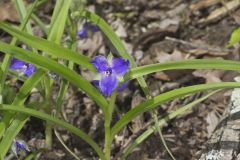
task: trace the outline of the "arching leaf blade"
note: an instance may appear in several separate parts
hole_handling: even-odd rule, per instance
[[[112,127],[111,132],[111,134],[112,140],[116,134],[125,126],[132,120],[137,116],[145,112],[155,108],[159,105],[171,100],[193,93],[202,91],[207,90],[225,89],[230,88],[236,88],[240,87],[240,83],[236,82],[223,82],[219,83],[215,83],[207,84],[195,85],[172,90],[168,92],[164,93],[147,100],[139,105],[134,107],[134,108],[129,111]]]
[[[160,119],[158,122],[159,127],[163,126],[165,124],[169,121],[178,116],[183,114],[189,109],[193,107],[199,103],[203,101],[212,95],[219,91],[219,90],[215,91],[214,91],[192,102],[184,106],[179,108],[176,110],[170,113],[166,116]],[[123,152],[122,159],[126,159],[128,155],[132,152],[134,148],[140,144],[147,138],[152,134],[153,134],[156,129],[154,125],[153,126],[149,128],[145,131],[139,136],[129,145],[125,148]]]
[[[92,64],[88,62],[90,62],[90,58],[87,57],[79,53],[73,51],[69,49],[63,47],[55,43],[44,39],[39,37],[33,36],[25,32],[21,31],[1,22],[0,23],[0,28],[7,32],[13,36],[17,38],[28,45],[40,50],[41,50],[53,56],[55,56],[59,58],[61,58],[72,61],[94,72],[96,72],[96,70]]]
[[[17,112],[22,113],[39,118],[48,122],[50,122],[62,127],[73,133],[82,139],[90,145],[97,153],[101,159],[105,159],[104,155],[101,149],[92,138],[88,136],[88,135],[78,128],[68,123],[50,115],[46,114],[42,112],[36,111],[36,110],[23,107],[16,106],[10,105],[6,105],[2,104],[0,108],[0,110],[9,110]]]
[[[107,108],[108,104],[106,100],[100,92],[86,80],[81,77],[80,75],[66,67],[60,64],[55,61],[45,57],[35,54],[31,54],[31,52],[25,50],[17,47],[12,46],[8,44],[1,42],[0,43],[0,51],[5,52],[6,52],[17,58],[26,62],[31,63],[41,68],[46,71],[46,70],[50,70],[58,74],[69,81],[70,82],[78,87],[83,91],[87,93],[101,108],[104,113],[106,106]]]
[[[176,61],[161,63],[147,65],[143,66],[138,66],[140,67],[133,68],[127,73],[126,74],[124,78],[127,81],[133,79],[149,74],[162,71],[169,70],[189,69],[214,69],[233,70],[240,70],[240,62],[236,61],[228,60],[220,60],[198,59],[200,60],[197,59],[193,60],[186,60]]]

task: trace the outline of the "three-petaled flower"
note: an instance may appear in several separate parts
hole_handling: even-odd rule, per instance
[[[35,71],[36,68],[35,67],[33,64],[30,64],[23,61],[19,60],[15,58],[13,58],[11,62],[10,68],[13,70],[15,70],[21,73],[22,74],[23,74],[28,77],[32,75]]]
[[[81,29],[77,32],[77,36],[82,39],[86,39],[87,38],[94,33],[99,32],[97,31],[101,31],[100,30],[97,25],[93,24],[89,22],[85,22],[87,23],[84,23],[83,28]]]
[[[109,96],[111,95],[114,90],[118,87],[119,83],[119,78],[125,74],[128,71],[129,67],[129,61],[122,58],[117,58],[113,57],[111,61],[111,63],[109,63],[105,57],[100,55],[101,56],[97,56],[90,62],[94,65],[98,72],[99,74],[100,72],[101,76],[100,80],[94,80],[93,83],[96,86],[100,88],[100,90],[104,95]],[[128,84],[128,82],[124,83],[119,87],[119,91],[125,89]]]

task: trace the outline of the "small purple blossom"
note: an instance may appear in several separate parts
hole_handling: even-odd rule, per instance
[[[34,73],[36,69],[34,65],[27,63],[23,61],[19,60],[15,58],[13,58],[11,62],[10,68],[13,70],[19,71],[19,72],[24,74],[25,76],[29,77]]]
[[[100,30],[97,25],[93,24],[89,22],[85,22],[87,23],[84,23],[83,28],[81,29],[77,32],[77,36],[82,39],[85,39],[89,37],[89,35],[97,32],[100,31]]]
[[[98,72],[99,74],[100,72],[101,76],[100,80],[95,80],[91,82],[95,85],[95,86],[99,88],[102,93],[107,96],[110,96],[113,91],[118,87],[119,83],[119,77],[124,75],[127,71],[129,68],[129,61],[122,58],[117,58],[113,57],[111,63],[108,63],[107,59],[103,56],[99,55],[101,56],[97,56],[90,62],[94,65]],[[117,90],[120,91],[121,91],[128,86],[127,81],[126,84],[124,82],[123,85]]]
[[[12,150],[13,152],[16,156],[20,154],[25,153],[30,151],[27,144],[22,140],[14,140],[12,146]]]

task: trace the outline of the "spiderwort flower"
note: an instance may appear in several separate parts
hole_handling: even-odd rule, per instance
[[[111,63],[109,63],[105,57],[100,55],[101,56],[96,56],[91,62],[95,67],[100,74],[101,76],[100,80],[96,80],[92,81],[93,84],[98,87],[103,94],[107,96],[110,96],[113,91],[118,87],[119,83],[119,78],[125,74],[128,71],[129,67],[129,61],[122,58],[117,58],[113,57],[111,61]],[[123,84],[119,89],[120,91],[127,87],[127,84],[123,83]]]
[[[27,144],[22,140],[16,140],[14,139],[13,143],[11,148],[13,152],[16,156],[20,154],[25,154],[26,152],[30,152],[30,151]]]
[[[10,68],[13,70],[19,71],[21,73],[28,77],[32,75],[35,71],[35,69],[36,69],[34,65],[26,63],[26,62],[19,60],[15,58],[13,58],[11,62]]]
[[[97,25],[87,22],[85,23],[84,24],[82,29],[81,29],[77,32],[77,36],[82,39],[87,39],[90,35],[95,33],[99,31],[100,31],[100,30]]]

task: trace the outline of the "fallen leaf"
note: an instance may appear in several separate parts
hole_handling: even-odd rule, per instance
[[[1,3],[0,6],[0,21],[4,21],[8,20],[14,22],[19,22],[19,17],[15,8],[13,4],[11,3]]]

